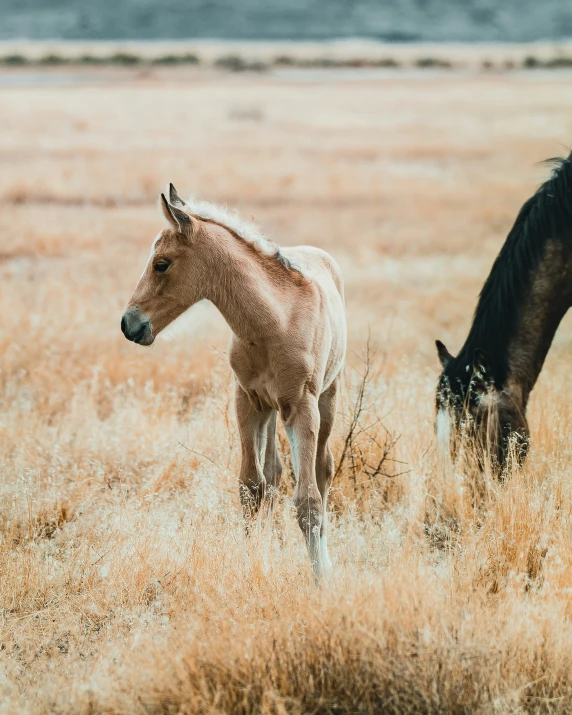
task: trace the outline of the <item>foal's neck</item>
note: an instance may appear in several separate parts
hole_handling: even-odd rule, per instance
[[[258,343],[277,333],[283,325],[287,309],[282,282],[276,279],[282,267],[278,266],[274,269],[271,263],[272,258],[260,255],[256,248],[229,233],[226,229],[217,226],[209,228],[208,232],[213,245],[212,252],[207,242],[205,249],[208,254],[205,261],[209,271],[208,282],[204,296],[217,307],[236,336],[245,342]]]

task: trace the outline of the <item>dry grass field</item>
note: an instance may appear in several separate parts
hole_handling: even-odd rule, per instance
[[[49,83],[49,73],[0,92],[0,713],[150,713],[566,713],[572,711],[572,321],[562,323],[530,406],[533,445],[529,461],[504,484],[438,464],[433,426],[437,336],[455,353],[467,333],[477,294],[521,204],[548,173],[540,160],[564,152],[572,137],[572,76],[567,73],[474,74],[450,72],[354,74],[287,72],[234,75],[182,68],[162,71],[74,70],[71,83]],[[284,246],[308,242],[330,250],[345,272],[350,351],[334,446],[339,463],[362,386],[363,407],[333,488],[331,541],[334,575],[324,588],[313,588],[302,537],[289,504],[294,482],[288,469],[274,525],[244,537],[236,487],[239,453],[232,404],[232,381],[225,354],[229,330],[211,306],[197,305],[184,335],[146,350],[125,341],[119,329],[120,317],[162,224],[155,198],[169,180],[182,192],[235,206]]]

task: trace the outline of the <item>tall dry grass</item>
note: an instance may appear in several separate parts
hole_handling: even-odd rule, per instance
[[[437,464],[433,429],[433,394],[438,366],[432,339],[439,336],[455,351],[467,331],[477,292],[517,210],[543,173],[533,165],[569,140],[571,99],[565,78],[431,76],[321,85],[285,83],[270,78],[197,76],[185,85],[175,72],[122,85],[2,90],[0,97],[0,152],[7,171],[0,173],[0,664],[1,711],[146,713],[567,712],[571,710],[572,501],[570,324],[561,327],[530,407],[533,447],[528,463],[502,485],[491,478]],[[333,448],[340,467],[331,499],[333,578],[322,590],[312,587],[302,538],[289,505],[293,482],[287,454],[282,496],[272,523],[246,538],[239,515],[236,479],[239,454],[225,351],[228,330],[214,312],[199,305],[189,335],[146,351],[123,341],[118,321],[161,222],[153,198],[165,180],[211,199],[237,204],[284,244],[307,242],[325,247],[339,259],[346,276],[350,349]]]

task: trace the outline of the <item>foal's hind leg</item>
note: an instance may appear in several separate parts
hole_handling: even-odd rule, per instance
[[[273,410],[266,426],[266,445],[264,459],[264,466],[263,470],[266,481],[267,489],[267,493],[270,498],[269,504],[272,509],[273,502],[279,486],[282,473],[282,464],[277,450],[276,439],[276,434],[277,412]]]
[[[322,521],[320,535],[320,549],[322,568],[326,574],[331,570],[331,563],[328,551],[327,540],[327,500],[334,473],[334,460],[329,441],[335,418],[337,402],[338,378],[332,384],[320,397],[318,403],[320,415],[320,427],[318,437],[316,464],[316,478],[318,489],[322,498]]]
[[[263,461],[266,450],[267,425],[271,417],[271,410],[261,410],[247,393],[237,383],[235,400],[237,419],[240,437],[242,454],[240,472],[240,495],[244,516],[248,523],[257,513],[259,509],[265,494],[266,481]]]

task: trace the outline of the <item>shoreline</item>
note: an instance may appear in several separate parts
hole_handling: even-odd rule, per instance
[[[527,43],[391,43],[357,39],[322,42],[290,42],[197,40],[181,41],[38,41],[22,40],[0,41],[0,63],[3,67],[85,65],[135,66],[188,65],[214,66],[220,69],[234,71],[263,71],[277,67],[313,69],[328,68],[381,68],[388,69],[415,68],[504,70],[572,67],[572,41],[547,41]]]

